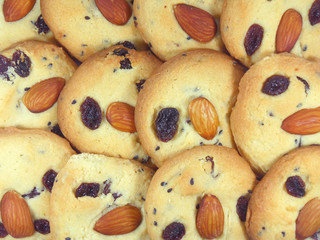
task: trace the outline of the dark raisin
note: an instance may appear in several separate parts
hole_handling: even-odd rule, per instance
[[[158,146],[155,148],[155,152],[156,151],[160,150],[160,146]]]
[[[249,56],[253,55],[260,46],[262,41],[264,32],[263,28],[259,25],[258,24],[255,24],[251,25],[246,34],[244,44],[245,49],[248,56]]]
[[[169,193],[173,191],[172,190],[174,189],[170,188],[166,191]]]
[[[125,42],[119,42],[114,45],[121,45],[129,49],[136,49],[133,43],[132,43],[128,41],[123,41]]]
[[[194,185],[194,178],[191,178],[190,181],[190,185]]]
[[[38,192],[36,187],[34,187],[33,190],[32,189],[29,193],[25,194],[22,195],[23,198],[29,198],[30,199],[35,197],[41,194],[39,193],[41,192]]]
[[[297,79],[303,83],[305,87],[305,91],[306,95],[308,94],[310,87],[307,81],[304,79],[298,76],[297,75]]]
[[[94,130],[98,128],[100,126],[102,118],[101,115],[101,110],[99,105],[93,98],[87,97],[85,101],[82,103],[80,108],[81,114],[81,119],[85,126],[92,130]]]
[[[126,56],[128,54],[128,50],[127,49],[119,48],[117,50],[116,48],[113,52],[113,55],[122,56]]]
[[[153,210],[153,214],[156,215],[157,209],[155,207]]]
[[[49,221],[45,219],[39,219],[34,221],[34,226],[36,231],[42,234],[46,234],[50,233],[50,228]]]
[[[132,69],[131,62],[128,58],[124,58],[126,59],[120,61],[120,69]]]
[[[43,34],[47,34],[48,33],[50,29],[49,28],[45,22],[42,16],[43,15],[40,15],[37,20],[34,24],[38,29],[38,34],[45,33]]]
[[[5,228],[3,224],[3,223],[0,222],[0,238],[3,238],[7,236],[8,234],[8,233]]]
[[[89,16],[85,16],[86,21],[87,20],[90,20],[90,17]]]
[[[285,237],[285,232],[281,232],[282,236]]]
[[[77,102],[78,101],[74,100],[73,99],[72,104],[76,104]]]
[[[111,189],[110,190],[111,183],[112,183],[110,179],[107,180],[103,182],[105,185],[104,189],[103,190],[103,194],[108,195],[106,194],[110,193]]]
[[[98,183],[82,183],[76,190],[76,197],[79,198],[77,197],[89,196],[94,198],[97,197],[99,192],[100,186]]]
[[[244,196],[242,196],[237,200],[236,211],[239,217],[242,222],[245,222],[246,218],[246,216],[248,205],[248,199]]]
[[[9,82],[9,77],[7,73],[8,68],[11,66],[11,62],[10,59],[9,59],[2,55],[0,55],[0,76],[1,76],[5,77]]]
[[[185,228],[183,224],[178,222],[174,222],[170,224],[164,229],[164,230],[162,234],[162,238],[165,240],[178,240],[182,239],[185,234]]]
[[[62,132],[58,124],[57,124],[53,126],[51,130],[52,133],[54,133],[59,136],[63,138],[65,138],[65,137]]]
[[[139,93],[141,90],[142,88],[143,90],[143,86],[146,80],[145,79],[141,79],[143,80],[140,80],[136,82],[136,86]]]
[[[288,178],[285,184],[288,195],[289,194],[292,196],[297,197],[299,198],[304,196],[305,194],[305,184],[301,177],[296,175],[297,176],[292,176]]]
[[[287,90],[290,82],[288,78],[280,75],[274,75],[270,77],[264,82],[264,83],[261,91],[266,94],[272,96],[276,96],[281,94]]]
[[[119,199],[122,195],[123,194],[113,193],[112,195],[114,199],[115,202],[117,199],[118,197]]]
[[[320,0],[316,0],[312,5],[312,6],[309,11],[309,19],[310,23],[312,26],[320,22]]]
[[[51,169],[47,171],[42,178],[42,182],[46,189],[50,192],[52,191],[52,188],[54,184],[55,179],[57,175],[57,171],[56,173],[55,171]]]
[[[17,50],[13,55],[12,60],[14,63],[14,69],[15,71],[19,76],[24,78],[29,76],[30,73],[31,61],[30,59],[26,54],[19,50]]]
[[[72,238],[69,237],[65,238],[65,240],[72,240],[70,239]]]
[[[156,131],[157,135],[160,140],[164,142],[168,142],[170,140],[175,136],[177,129],[177,125],[179,118],[179,113],[177,109],[175,108],[165,108],[160,111],[159,112],[155,121]]]
[[[165,182],[161,182],[161,184],[159,185],[164,186],[168,184]]]

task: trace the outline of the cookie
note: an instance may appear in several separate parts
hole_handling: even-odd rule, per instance
[[[165,160],[186,149],[201,145],[211,144],[222,145],[230,147],[234,146],[233,140],[229,124],[229,116],[232,107],[236,99],[238,83],[244,72],[242,67],[230,57],[222,53],[211,50],[195,50],[189,52],[183,53],[173,58],[165,63],[148,79],[139,95],[135,112],[136,127],[143,147],[147,153],[153,160],[157,166],[161,166]]]
[[[282,0],[278,1],[264,0],[225,0],[221,17],[221,35],[226,47],[230,54],[247,66],[250,66],[265,57],[275,53],[289,52],[307,59],[314,59],[320,57],[320,51],[316,36],[320,35],[320,18],[318,13],[320,10],[320,0],[288,1]]]
[[[52,222],[52,232],[54,239],[144,239],[148,239],[145,222],[145,218],[143,209],[147,190],[153,173],[150,169],[135,161],[131,160],[107,157],[103,155],[89,154],[84,153],[79,155],[73,155],[65,166],[59,173],[53,189],[50,208],[50,215]],[[101,218],[104,216],[107,223],[105,231],[101,230]]]
[[[318,239],[320,235],[317,231],[320,226],[314,228],[311,222],[314,220],[315,216],[319,216],[319,207],[320,201],[319,197],[320,187],[320,176],[319,172],[320,166],[320,146],[308,146],[296,149],[290,152],[278,160],[271,168],[255,188],[249,203],[246,224],[247,231],[250,239]],[[308,226],[309,231],[306,231],[302,225]]]
[[[23,12],[20,4],[14,5],[14,1],[0,0],[0,6],[2,6],[0,13],[0,52],[15,43],[20,42],[27,40],[36,40],[45,41],[56,42],[54,38],[52,33],[44,21],[40,9],[40,0],[32,0],[24,1],[23,8]]]
[[[152,180],[148,191],[145,205],[147,229],[151,239],[210,239],[219,237],[219,239],[247,239],[245,232],[244,225],[249,197],[256,182],[256,178],[249,165],[244,159],[240,157],[234,149],[229,148],[222,146],[200,146],[184,152],[165,162],[163,166],[158,169]],[[207,228],[205,220],[210,221],[210,218],[203,217],[208,213],[213,206],[216,206],[213,214],[217,228],[213,226],[213,231],[202,231],[203,227]],[[209,235],[213,232],[216,232],[215,236]]]
[[[1,210],[0,237],[4,239],[14,239],[18,238],[39,240],[46,239],[51,239],[50,228],[51,223],[49,217],[49,200],[51,195],[51,191],[57,174],[74,152],[66,140],[52,133],[42,130],[20,130],[13,127],[0,129],[0,188]],[[12,209],[18,209],[16,215],[16,220],[12,222]]]
[[[235,142],[241,155],[245,157],[260,176],[266,173],[273,163],[284,154],[293,149],[299,146],[320,143],[320,134],[316,132],[307,132],[306,128],[312,127],[313,116],[312,112],[318,107],[318,98],[320,91],[320,67],[319,62],[312,62],[288,53],[283,53],[266,58],[252,66],[245,74],[240,82],[238,98],[231,115],[231,127]],[[299,119],[300,114],[305,115],[305,119]]]
[[[45,20],[52,31],[56,39],[78,60],[83,61],[94,53],[120,42],[130,41],[138,49],[147,49],[145,44],[135,27],[132,15],[132,5],[131,1],[122,0],[118,1],[111,1],[91,0],[87,1],[69,0],[57,0],[53,1],[49,0],[41,0],[41,9]]]
[[[60,92],[64,85],[75,71],[76,65],[64,51],[62,48],[49,43],[34,41],[27,41],[18,44],[7,50],[0,52],[0,127],[15,126],[21,128],[36,128],[49,130],[57,124],[57,106],[56,101]]]
[[[223,0],[199,1],[194,0],[188,1],[160,1],[152,0],[148,1],[140,0],[135,0],[133,8],[134,20],[136,26],[144,40],[156,55],[163,60],[167,60],[178,54],[191,49],[206,48],[223,51],[224,47],[221,37],[219,24]]]
[[[162,63],[148,51],[138,51],[121,46],[113,46],[94,55],[81,65],[74,74],[61,93],[58,103],[58,112],[59,124],[64,135],[71,141],[74,146],[82,152],[86,152],[102,154],[110,156],[135,159],[145,162],[149,159],[143,151],[136,132],[134,121],[134,111],[139,91],[143,88],[145,80],[150,76],[151,72]]]

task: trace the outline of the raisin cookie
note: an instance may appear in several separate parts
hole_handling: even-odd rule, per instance
[[[318,143],[320,143],[320,134],[315,131],[310,131],[314,124],[318,124],[313,121],[320,118],[315,115],[320,110],[318,98],[320,93],[320,66],[319,62],[312,62],[289,53],[282,53],[266,58],[252,66],[245,74],[240,82],[238,98],[231,115],[231,127],[237,147],[242,156],[247,159],[258,174],[263,175],[277,159],[287,152],[297,147]]]
[[[131,1],[121,0],[113,1],[91,0],[84,1],[72,0],[41,0],[41,9],[45,20],[59,42],[68,49],[73,56],[82,62],[94,53],[111,46],[119,42],[129,41],[138,49],[146,49],[146,46],[134,25],[132,14],[132,5]]]
[[[23,6],[15,3],[18,1],[0,0],[1,11],[0,12],[0,51],[1,51],[15,43],[27,40],[37,40],[55,42],[54,38],[52,33],[46,24],[41,14],[40,7],[40,0],[32,0],[20,1],[23,2],[24,11],[18,12],[17,8]]]
[[[317,37],[320,33],[320,0],[289,1],[281,0],[277,1],[267,0],[225,0],[221,17],[221,32],[222,38],[230,54],[241,61],[244,65],[249,66],[265,57],[274,53],[290,52],[308,59],[312,59],[320,57],[320,49],[318,45]]]
[[[222,53],[206,49],[208,50],[196,50],[183,53],[173,58],[162,65],[147,81],[139,94],[135,114],[136,126],[143,147],[147,153],[154,161],[157,166],[161,166],[166,159],[186,149],[205,144],[213,144],[233,147],[234,145],[229,124],[229,116],[232,107],[236,99],[238,83],[244,72],[243,68],[228,56]]]
[[[188,1],[184,0],[167,0],[163,1],[151,0],[147,1],[143,0],[135,0],[133,9],[134,15],[134,22],[142,37],[156,55],[163,60],[167,60],[176,55],[190,49],[194,49],[205,48],[217,50],[224,50],[224,46],[220,35],[219,20],[222,8],[223,0],[205,0],[201,1],[193,0]]]
[[[319,223],[320,207],[320,146],[308,146],[296,149],[288,153],[277,161],[258,184],[254,190],[248,208],[246,226],[250,239],[257,239],[261,240],[266,239],[318,239],[320,227]]]
[[[249,197],[256,182],[256,178],[248,163],[233,149],[222,146],[199,146],[184,152],[165,162],[163,166],[158,169],[152,180],[148,191],[145,205],[147,229],[151,239],[210,239],[219,237],[219,239],[247,239],[244,225]],[[207,222],[214,221],[213,227],[206,226]]]
[[[74,74],[63,90],[58,101],[58,112],[59,124],[63,133],[79,151],[84,152],[103,154],[110,156],[141,160],[142,161],[148,160],[147,156],[143,151],[137,135],[134,120],[134,108],[136,104],[138,93],[143,87],[144,82],[155,68],[158,68],[161,63],[150,51],[138,51],[121,46],[113,46],[94,55],[81,65]]]
[[[0,238],[9,239],[21,238],[38,240],[43,239],[51,239],[49,217],[49,201],[53,185],[57,174],[74,152],[66,140],[52,133],[42,130],[20,130],[14,127],[0,129],[0,189],[1,209]],[[15,221],[12,221],[12,215],[15,215]],[[12,212],[14,208],[16,212]]]
[[[61,90],[66,82],[71,76],[75,70],[76,65],[63,50],[63,49],[52,44],[38,41],[28,41],[18,44],[7,50],[0,52],[0,127],[16,126],[22,128],[31,128],[50,129],[57,124],[57,104],[55,103]]]
[[[101,155],[83,153],[79,155],[73,155],[65,166],[59,173],[53,188],[50,209],[52,232],[54,239],[148,239],[145,222],[145,218],[143,209],[147,190],[153,174],[152,170],[135,161],[124,159],[108,157]]]

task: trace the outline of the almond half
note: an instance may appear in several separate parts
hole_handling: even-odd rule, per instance
[[[133,133],[137,131],[136,130],[134,119],[134,114],[135,108],[128,104],[123,102],[113,102],[108,106],[106,114],[106,118],[109,123],[116,129],[120,131]]]
[[[202,43],[206,43],[212,40],[216,33],[217,27],[213,16],[204,10],[190,5],[184,4],[178,4],[173,6],[175,17],[182,29],[192,38],[197,41]]]
[[[27,15],[32,9],[36,1],[37,0],[4,0],[3,7],[3,11],[4,17],[6,22],[13,22],[21,19]]]
[[[24,95],[22,100],[24,104],[28,109],[31,112],[35,113],[39,113],[45,111],[51,107],[57,100],[60,93],[64,86],[65,82],[66,81],[62,78],[57,77],[55,78],[51,78],[37,83],[30,88]]]
[[[30,211],[28,206],[25,200],[16,192],[12,190],[5,193],[1,201],[1,217],[4,226],[7,231],[12,237],[17,238],[22,238],[27,237],[33,235],[35,231]]]
[[[95,0],[95,2],[102,15],[110,22],[113,24],[118,25],[123,25],[127,23],[130,18],[132,14],[132,10],[131,7],[126,0]]]
[[[279,53],[286,52],[290,52],[296,43],[300,35],[302,28],[302,24],[303,22],[302,17],[300,13],[293,9],[288,9],[283,15],[280,21],[277,32],[276,37],[276,52]]]
[[[188,107],[188,110],[191,121],[195,129],[199,134],[202,137],[208,140],[209,140],[213,139],[217,132],[217,129],[219,125],[219,121],[217,113],[214,106],[213,105],[210,101],[203,97],[199,97],[190,102],[190,103]]]
[[[222,235],[224,228],[224,214],[222,206],[219,200],[216,196],[212,195],[207,195],[202,198],[196,218],[196,227],[199,234],[202,238],[210,239],[215,238],[216,238]]]
[[[301,240],[311,236],[319,229],[320,229],[320,199],[316,198],[314,198],[306,203],[304,207],[300,210],[298,217],[296,220],[296,236],[298,240]]]
[[[304,109],[300,110],[284,119],[282,123],[281,128],[285,131],[291,134],[304,135],[309,135],[314,134],[320,132],[320,107],[316,107],[318,108]]]
[[[102,216],[96,223],[94,227],[94,230],[105,235],[120,235],[132,232],[141,224],[142,218],[141,211],[137,208],[130,205],[126,205],[121,207],[116,208]]]

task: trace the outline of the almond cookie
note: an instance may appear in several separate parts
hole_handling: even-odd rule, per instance
[[[320,146],[309,146],[296,149],[290,152],[281,158],[274,164],[256,187],[253,192],[248,208],[246,223],[246,228],[250,239],[257,239],[261,240],[268,239],[318,239],[320,227],[319,217],[320,215],[320,171]]]
[[[49,130],[57,124],[57,106],[56,101],[65,83],[71,76],[75,70],[76,65],[63,50],[63,49],[52,44],[38,41],[27,41],[18,44],[7,50],[0,52],[0,127],[16,126],[22,128],[37,128]]]
[[[265,0],[225,0],[221,17],[221,32],[222,38],[230,54],[241,61],[244,65],[249,66],[265,57],[275,53],[290,52],[296,55],[309,59],[320,58],[320,49],[318,45],[317,37],[320,33],[320,0],[289,1],[281,0],[277,1]]]
[[[138,51],[121,46],[113,46],[94,55],[81,65],[72,77],[62,92],[58,102],[58,112],[59,124],[63,133],[79,151],[84,152],[103,154],[110,156],[134,159],[146,162],[149,159],[142,149],[136,131],[134,120],[134,111],[139,91],[143,88],[145,80],[150,76],[151,72],[162,63],[149,51]]]
[[[59,173],[53,189],[50,208],[50,215],[52,223],[52,232],[54,239],[133,239],[149,239],[146,231],[145,218],[143,209],[147,190],[153,174],[152,170],[135,161],[124,159],[107,157],[103,155],[89,154],[85,153],[78,155],[73,155],[65,166]]]
[[[247,159],[258,174],[263,175],[277,159],[287,152],[297,147],[316,143],[320,143],[319,124],[319,103],[318,99],[320,92],[320,66],[319,62],[312,62],[289,53],[283,53],[266,58],[252,66],[245,74],[240,82],[239,93],[236,104],[231,115],[231,127],[239,152]]]
[[[157,166],[161,166],[166,159],[184,150],[198,145],[211,144],[222,145],[230,147],[234,146],[229,124],[229,116],[232,107],[236,99],[238,83],[244,72],[243,68],[227,55],[213,50],[195,50],[178,55],[162,65],[148,80],[139,94],[135,113],[137,130],[143,147],[147,153],[154,161]]]
[[[157,56],[163,60],[167,60],[174,56],[187,50],[194,49],[205,48],[223,51],[225,49],[221,39],[220,30],[220,16],[222,8],[223,0],[205,0],[201,1],[193,0],[188,1],[184,0],[167,0],[163,1],[151,0],[147,1],[143,0],[135,0],[133,10],[135,24],[141,35],[150,48]]]
[[[41,14],[40,7],[40,0],[26,0],[22,1],[4,0],[0,0],[1,11],[0,12],[0,52],[14,43],[32,39],[37,40],[55,42],[53,35],[49,28],[46,24]]]
[[[89,0],[85,1],[71,0],[41,0],[41,9],[45,20],[59,42],[68,49],[72,55],[82,62],[96,52],[120,42],[128,41],[132,43],[139,49],[146,49],[146,46],[134,25],[132,14],[132,1],[122,0],[115,1],[111,0],[104,1],[102,0]]]
[[[52,133],[42,130],[20,130],[14,127],[6,128],[0,130],[0,191],[1,206],[0,239],[13,239],[20,238],[33,240],[51,239],[50,228],[51,223],[49,217],[49,202],[52,188],[55,182],[55,178],[57,174],[74,152],[66,140]]]
[[[165,162],[163,166],[158,169],[151,182],[147,195],[145,207],[147,228],[149,234],[152,239],[208,239],[216,238],[221,239],[247,239],[245,232],[244,223],[246,216],[248,201],[253,188],[256,183],[256,178],[249,165],[244,159],[240,157],[234,149],[229,148],[222,146],[200,146],[184,152]],[[213,223],[211,227],[208,222]]]

